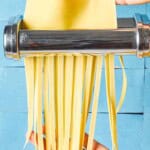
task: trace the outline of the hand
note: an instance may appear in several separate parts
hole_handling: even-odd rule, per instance
[[[116,4],[123,5],[129,5],[140,4],[149,3],[150,1],[150,0],[116,0]]]
[[[93,142],[93,149],[91,150],[108,150],[108,148],[106,148],[106,147],[95,140]],[[35,133],[33,130],[30,136],[30,139],[29,139],[32,144],[34,145],[35,144],[34,137]],[[84,143],[84,147],[87,148],[88,136],[89,135],[85,134]],[[46,141],[47,140],[43,139],[44,145],[44,147],[46,147],[45,144],[46,146]],[[45,127],[43,127],[43,134],[45,134]],[[36,142],[38,145],[38,139],[36,134]],[[45,148],[44,148],[45,150],[47,149]]]

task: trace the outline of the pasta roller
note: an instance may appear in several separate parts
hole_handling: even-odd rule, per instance
[[[97,54],[102,54],[112,53],[121,55],[126,54],[135,54],[139,57],[147,56],[150,55],[150,20],[146,15],[136,14],[134,18],[118,18],[118,29],[111,29],[103,30],[105,29],[91,30],[28,30],[23,27],[23,17],[19,16],[14,18],[9,21],[8,25],[5,26],[4,33],[4,45],[5,55],[8,57],[18,59],[24,56],[28,56],[47,55],[51,53],[73,53],[78,54],[76,53]]]

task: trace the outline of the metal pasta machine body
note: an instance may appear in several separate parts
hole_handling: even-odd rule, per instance
[[[12,58],[18,59],[23,56],[28,56],[47,55],[51,53],[78,53],[91,54],[95,55],[99,54],[103,55],[109,53],[113,53],[121,55],[124,54],[135,54],[139,57],[148,56],[150,55],[150,22],[149,18],[145,15],[136,14],[134,18],[118,18],[118,29],[98,30],[40,30],[29,30],[23,28],[23,17],[16,17],[10,21],[8,25],[5,26],[4,33],[4,44],[5,56]]]

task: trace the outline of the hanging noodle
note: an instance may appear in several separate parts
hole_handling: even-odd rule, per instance
[[[88,141],[87,146],[87,150],[91,150],[93,145],[94,132],[95,132],[96,117],[98,108],[99,96],[101,77],[103,56],[84,54],[63,54],[52,54],[45,56],[29,57],[25,58],[25,64],[28,100],[28,130],[26,144],[33,129],[36,134],[34,134],[35,148],[38,150],[82,150],[84,145],[85,131],[90,105],[92,105],[92,113]],[[61,0],[63,1],[55,0],[27,0],[24,22],[26,28],[33,29],[48,29],[55,30],[78,29],[113,29],[117,28],[115,4],[114,0]],[[127,81],[122,57],[119,58],[123,69],[123,85],[120,100],[118,107],[116,107],[114,59],[114,54],[108,54],[104,57],[105,65],[106,91],[111,133],[112,139],[112,149],[118,150],[117,129],[117,113],[120,109],[123,103],[126,91]]]

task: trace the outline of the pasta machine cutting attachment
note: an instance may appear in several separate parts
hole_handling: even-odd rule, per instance
[[[12,58],[18,59],[23,56],[27,56],[48,55],[51,53],[71,53],[78,54],[76,53],[97,54],[101,54],[103,55],[109,53],[113,53],[121,55],[128,54],[135,54],[139,57],[150,56],[150,19],[146,15],[136,14],[134,18],[118,18],[118,29],[111,29],[103,30],[105,29],[89,30],[29,30],[24,28],[23,17],[19,16],[14,18],[9,21],[8,25],[5,26],[4,33],[4,44],[5,56]]]

